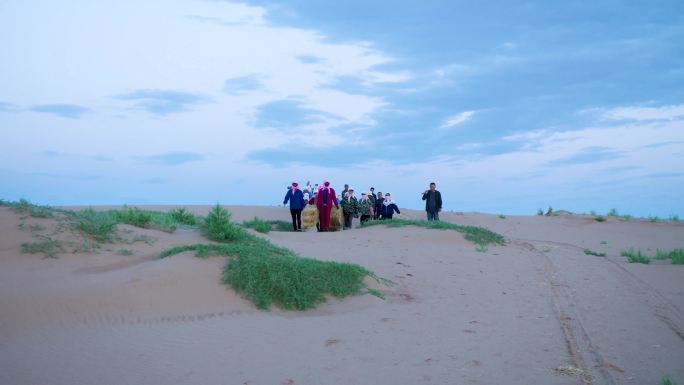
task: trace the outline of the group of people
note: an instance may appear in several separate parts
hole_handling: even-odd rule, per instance
[[[356,198],[354,189],[345,184],[341,196],[337,196],[334,188],[330,186],[330,182],[326,180],[321,186],[317,184],[312,187],[309,181],[304,188],[300,190],[298,182],[294,181],[288,188],[283,202],[283,206],[289,203],[294,231],[302,231],[301,224],[301,214],[306,205],[315,205],[318,210],[318,231],[329,232],[331,211],[333,206],[337,208],[342,207],[344,220],[343,230],[352,228],[353,218],[360,218],[361,224],[371,219],[380,220],[391,220],[394,214],[401,214],[397,204],[393,201],[390,193],[375,192],[375,188],[371,186],[368,192],[362,192],[360,198]],[[426,202],[427,220],[439,220],[438,214],[443,206],[440,192],[436,190],[436,184],[432,182],[429,189],[424,192],[422,198]]]

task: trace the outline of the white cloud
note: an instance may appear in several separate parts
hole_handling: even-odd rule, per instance
[[[383,71],[376,67],[396,60],[367,42],[330,42],[318,31],[272,25],[266,20],[267,8],[222,1],[177,0],[140,2],[105,0],[95,3],[82,0],[59,5],[46,0],[30,6],[20,2],[6,3],[0,16],[0,43],[9,59],[0,61],[0,71],[5,81],[0,91],[0,99],[20,106],[66,103],[88,106],[99,113],[83,117],[81,122],[55,122],[32,112],[23,112],[5,122],[33,128],[17,133],[16,139],[23,141],[43,132],[39,127],[51,127],[55,146],[78,147],[90,142],[109,140],[104,156],[116,148],[138,154],[145,145],[153,154],[180,148],[199,152],[223,149],[242,154],[261,147],[282,145],[294,140],[314,145],[328,145],[341,138],[330,131],[341,123],[368,127],[376,123],[372,116],[387,104],[382,97],[334,90],[330,85],[340,78],[354,78],[368,87],[384,83],[401,83],[411,78],[407,71]],[[250,117],[262,104],[285,99],[301,101],[302,105],[337,117],[300,131],[295,137],[281,133],[266,132],[250,127]],[[116,99],[116,95],[130,94],[139,90],[173,90],[205,95],[211,103],[194,106],[171,116],[150,116],[130,108],[130,103]],[[247,94],[224,93],[226,79],[257,77],[260,87]],[[318,58],[313,62],[302,62],[302,55]],[[173,133],[160,139],[160,132]],[[230,140],[207,140],[216,137]]]
[[[455,115],[448,117],[445,121],[439,128],[449,128],[463,123],[467,121],[472,118],[476,111],[464,111]]]
[[[605,120],[635,120],[639,121],[660,120],[669,120],[684,117],[684,104],[677,105],[673,105],[657,107],[620,107],[606,110],[602,112],[601,117]]]

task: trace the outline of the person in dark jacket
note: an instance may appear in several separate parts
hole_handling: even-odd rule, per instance
[[[374,219],[381,219],[384,199],[382,193],[383,192],[378,192],[377,197],[375,200],[374,209]]]
[[[383,220],[387,219],[391,220],[394,213],[400,214],[398,207],[392,200],[390,193],[386,193],[384,199],[382,203],[382,211],[381,215]]]
[[[298,182],[294,181],[288,191],[284,199],[283,205],[286,205],[289,200],[290,205],[290,209],[294,231],[301,231],[301,213],[307,203],[304,199],[304,195],[302,191],[298,189]]]
[[[427,221],[439,221],[439,217],[438,213],[442,210],[442,204],[441,193],[436,190],[436,185],[433,181],[430,185],[429,190],[427,190],[423,193],[422,200],[426,200]]]

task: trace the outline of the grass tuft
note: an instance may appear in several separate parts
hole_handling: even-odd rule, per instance
[[[271,223],[263,219],[258,218],[254,216],[254,219],[247,221],[243,221],[242,225],[247,228],[251,228],[261,233],[267,233],[271,231],[272,227]]]
[[[377,225],[384,225],[390,227],[416,226],[434,229],[448,229],[457,231],[465,234],[466,239],[475,243],[475,244],[485,246],[489,244],[494,244],[501,245],[505,244],[505,238],[501,235],[481,227],[460,225],[442,221],[413,220],[409,219],[393,219],[391,220],[370,220],[363,223],[362,227]]]
[[[268,309],[273,303],[285,309],[303,310],[312,308],[325,300],[325,294],[341,297],[360,293],[365,289],[372,294],[378,296],[378,292],[366,287],[363,279],[370,277],[380,281],[373,273],[356,264],[333,262],[300,257],[290,250],[277,246],[265,240],[246,233],[239,241],[222,244],[200,244],[181,246],[163,251],[160,257],[166,257],[186,251],[195,251],[196,256],[205,258],[212,255],[221,255],[230,256],[223,274],[222,282],[231,286],[262,309]]]
[[[180,224],[191,226],[194,226],[198,224],[198,220],[196,216],[188,211],[183,207],[179,208],[174,208],[168,213],[172,220]]]
[[[125,256],[129,256],[134,254],[134,251],[129,249],[119,249],[118,251],[117,249],[117,254],[120,255]]]
[[[60,241],[48,238],[42,241],[32,242],[26,242],[21,244],[21,249],[23,253],[31,253],[29,254],[43,253],[46,258],[57,258],[57,253],[65,251],[63,246]]]
[[[640,249],[635,250],[632,248],[628,249],[630,250],[623,250],[620,255],[627,257],[630,263],[637,263],[648,264],[650,263],[650,259],[647,255],[643,254],[642,253]]]
[[[148,228],[150,223],[152,220],[152,215],[148,212],[141,210],[136,207],[132,207],[124,206],[123,210],[112,210],[112,213],[119,223],[123,223],[131,225],[142,228]]]
[[[108,212],[101,212],[88,208],[75,213],[76,227],[79,230],[99,242],[110,242],[113,238],[113,234],[116,229],[117,222],[115,217]]]
[[[267,233],[271,231],[289,232],[293,231],[292,223],[287,221],[279,220],[267,220],[256,217],[254,219],[247,221],[243,221],[242,226],[247,228],[251,228],[261,233]]]
[[[594,216],[594,219],[598,222],[604,222],[606,221],[606,217],[601,215],[598,215]]]
[[[584,249],[584,254],[589,255],[597,256],[601,257],[605,257],[606,255],[606,253],[602,252],[596,252],[589,249]]]
[[[29,201],[23,198],[18,202],[7,202],[7,205],[11,207],[18,213],[27,214],[32,217],[41,218],[50,218],[54,217],[56,210],[48,206],[42,206],[33,204]]]
[[[669,377],[670,376],[666,376],[662,378],[661,381],[660,385],[677,385],[677,382]]]
[[[659,221],[660,220],[658,216],[649,216],[648,219],[650,222],[655,223]]]

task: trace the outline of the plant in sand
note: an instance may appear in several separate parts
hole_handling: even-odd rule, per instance
[[[624,250],[621,252],[621,256],[623,256],[627,257],[630,263],[636,263],[649,264],[650,262],[650,258],[646,255],[642,253],[640,249],[635,250],[632,248],[628,249],[630,250]]]
[[[131,225],[142,228],[148,228],[153,216],[149,213],[141,210],[136,207],[132,207],[124,206],[123,210],[113,210],[112,212],[119,223],[123,223]]]
[[[208,239],[219,242],[227,242],[236,241],[246,236],[246,233],[243,228],[230,222],[230,213],[218,204],[216,204],[208,214],[203,223],[202,228]]]
[[[197,217],[188,211],[183,207],[179,208],[175,208],[168,212],[172,219],[178,223],[186,225],[190,225],[192,226],[197,224]]]
[[[668,376],[662,377],[660,385],[677,385],[677,382],[672,379]]]
[[[370,220],[363,223],[360,227],[365,227],[375,225],[384,225],[390,227],[417,226],[433,229],[454,230],[465,234],[466,239],[473,242],[478,245],[485,245],[492,244],[503,245],[506,243],[505,238],[501,235],[482,227],[461,225],[451,223],[443,221],[411,220],[412,219],[393,219],[391,220]]]
[[[99,242],[108,242],[112,240],[113,234],[116,229],[117,221],[113,216],[106,212],[101,212],[88,208],[78,212],[74,215],[76,227],[79,230]]]
[[[247,221],[243,221],[242,225],[247,228],[252,228],[258,232],[263,233],[269,233],[272,229],[272,225],[268,221],[255,217],[254,219]]]
[[[64,247],[60,241],[51,239],[46,237],[43,241],[33,242],[26,242],[21,244],[22,252],[31,254],[42,253],[44,254],[46,258],[56,258],[58,252],[65,252]]]
[[[242,226],[248,228],[252,228],[257,231],[261,233],[267,233],[273,230],[278,231],[285,232],[289,232],[293,231],[292,224],[289,222],[281,220],[265,220],[260,218],[254,217],[254,219],[247,221],[243,221]]]
[[[230,257],[224,270],[222,281],[242,293],[260,308],[267,309],[274,304],[286,309],[294,309],[303,310],[315,307],[319,303],[324,302],[326,293],[339,297],[356,294],[366,289],[368,293],[381,297],[378,291],[367,288],[364,282],[364,277],[370,277],[387,285],[392,282],[375,277],[375,274],[358,265],[305,258],[299,256],[290,250],[277,246],[265,240],[250,234],[245,235],[234,242],[219,244],[197,244],[177,247],[163,251],[160,257],[166,257],[186,251],[195,251],[197,257],[207,257],[213,255],[221,255]]]
[[[589,249],[584,249],[584,254],[589,255],[604,257],[606,256],[606,253],[602,252],[596,252]]]

